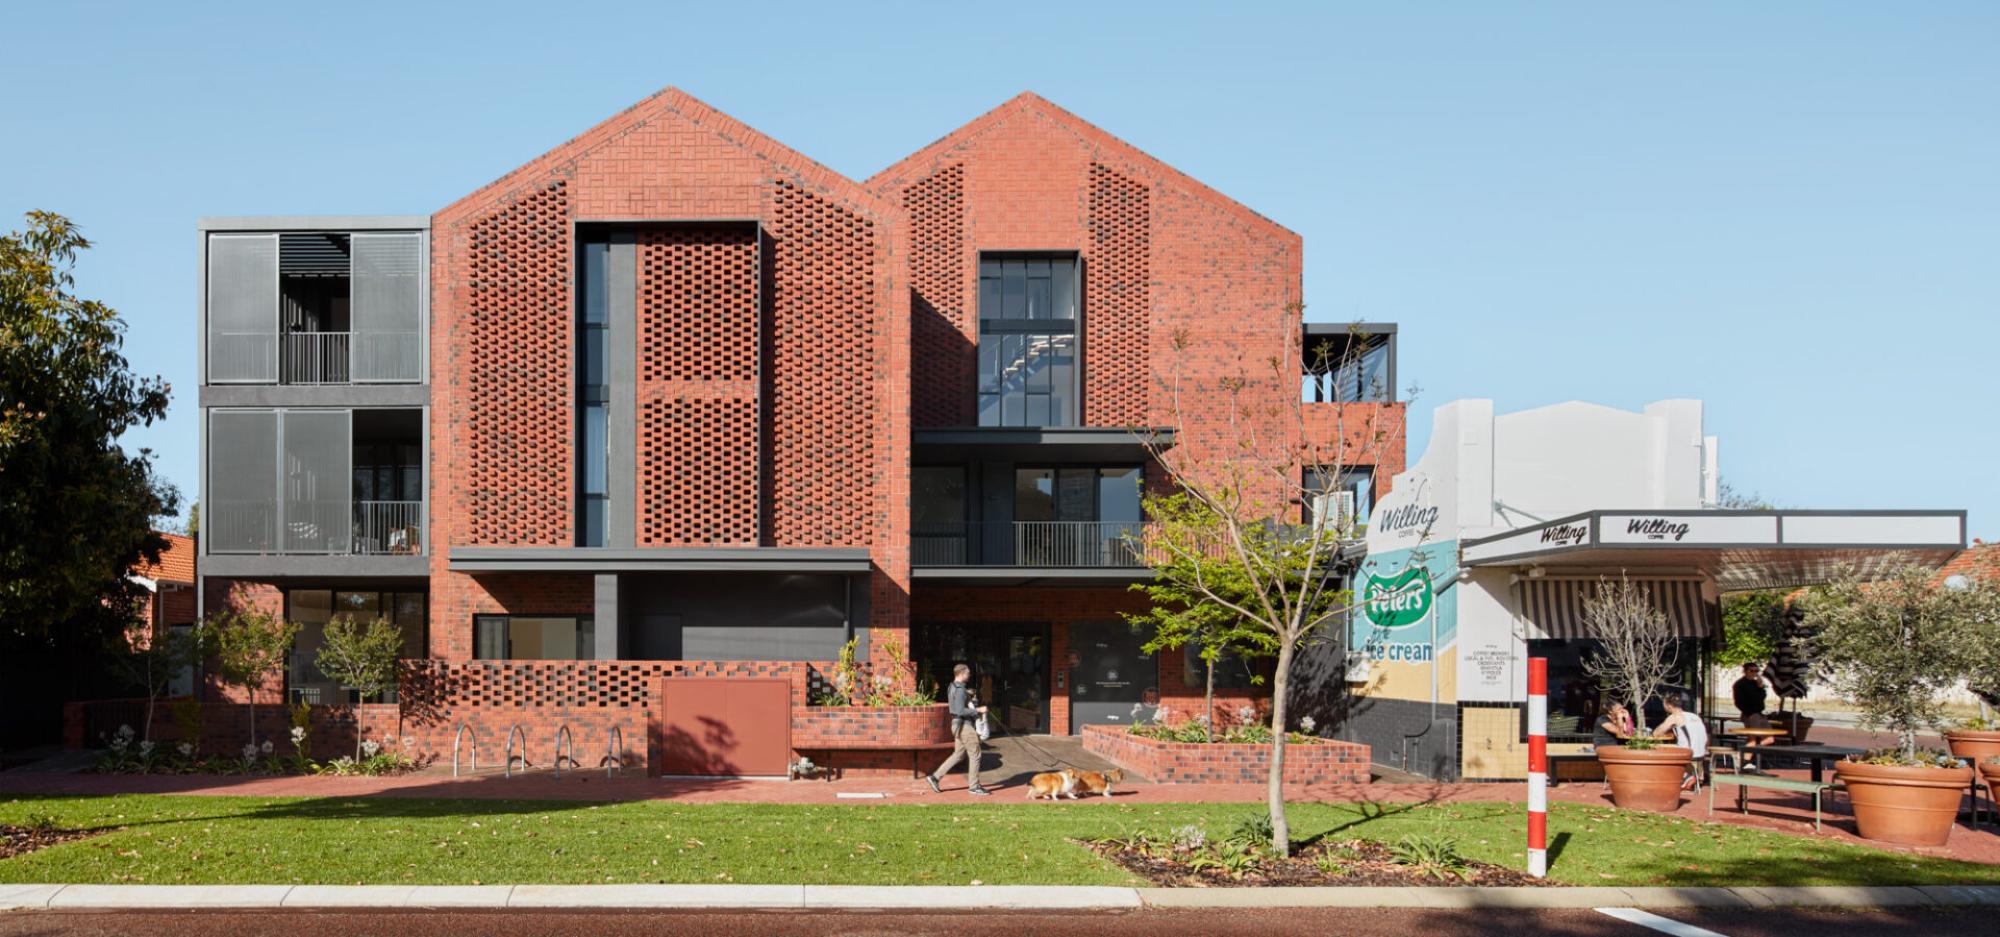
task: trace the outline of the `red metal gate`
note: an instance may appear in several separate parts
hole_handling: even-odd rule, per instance
[[[790,711],[792,688],[790,680],[763,678],[674,678],[661,679],[658,750],[661,754],[661,773],[670,776],[785,776],[790,757]]]

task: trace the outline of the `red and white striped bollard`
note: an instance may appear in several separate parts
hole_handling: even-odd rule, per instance
[[[1546,836],[1547,788],[1546,734],[1547,730],[1547,662],[1545,658],[1530,657],[1528,664],[1528,873],[1537,878],[1545,877],[1547,868]]]

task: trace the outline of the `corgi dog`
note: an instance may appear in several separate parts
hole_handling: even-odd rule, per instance
[[[1039,773],[1032,777],[1027,792],[1028,799],[1044,798],[1053,801],[1066,794],[1074,800],[1079,774],[1073,768],[1065,767],[1059,771]]]
[[[1077,792],[1086,793],[1100,793],[1107,798],[1111,796],[1113,785],[1122,781],[1124,777],[1122,769],[1114,768],[1106,772],[1087,771],[1077,772],[1078,781],[1070,795],[1073,800],[1078,796]]]

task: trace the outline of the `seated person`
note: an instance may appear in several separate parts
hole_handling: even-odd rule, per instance
[[[1598,728],[1601,733],[1613,739],[1623,741],[1631,738],[1635,731],[1635,722],[1629,710],[1623,705],[1613,704],[1605,712],[1605,718],[1599,723]]]
[[[1661,700],[1668,715],[1652,733],[1655,738],[1672,740],[1674,745],[1688,749],[1691,753],[1690,773],[1695,764],[1706,756],[1709,736],[1705,722],[1691,709],[1689,697],[1681,692],[1667,692]],[[1691,774],[1683,783],[1683,789],[1690,788],[1697,778]]]

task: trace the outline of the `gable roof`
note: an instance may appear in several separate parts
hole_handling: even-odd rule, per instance
[[[981,138],[1005,126],[1010,121],[1026,116],[1043,116],[1077,137],[1082,144],[1154,183],[1182,191],[1277,236],[1296,241],[1302,238],[1295,232],[1033,92],[1025,91],[866,179],[864,185],[887,196],[936,171],[956,152],[975,146]]]
[[[828,192],[881,220],[893,209],[874,191],[711,106],[679,88],[670,85],[602,121],[439,210],[435,216],[451,215],[504,201],[524,187],[541,183],[568,164],[580,161],[634,129],[662,116],[675,115],[785,172],[807,186]]]

